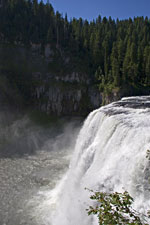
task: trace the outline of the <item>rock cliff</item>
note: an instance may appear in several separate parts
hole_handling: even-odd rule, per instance
[[[84,81],[82,74],[74,72],[61,77],[57,76],[47,73],[44,79],[40,72],[33,75],[34,79],[34,82],[39,82],[35,85],[33,93],[32,91],[35,104],[37,108],[44,112],[48,114],[53,114],[61,116],[62,115],[86,115],[90,111],[94,109],[99,107],[102,101],[101,99],[101,95],[98,90],[94,87],[90,86],[86,79]]]
[[[87,115],[90,111],[100,106],[102,102],[102,98],[100,93],[96,87],[91,81],[89,76],[84,72],[79,70],[71,65],[70,58],[59,51],[55,51],[48,46],[46,46],[42,53],[40,45],[32,44],[30,48],[26,48],[22,46],[16,45],[8,45],[6,43],[0,46],[0,73],[1,77],[5,77],[8,81],[7,84],[13,88],[11,89],[16,89],[14,92],[21,96],[27,106],[32,107],[48,114],[56,115],[61,116],[73,116],[71,115],[79,116],[83,116]],[[0,88],[2,93],[3,91],[1,87],[5,85],[5,92],[7,92],[7,85],[3,83],[2,78],[0,81]],[[16,102],[14,98],[11,99],[12,95],[11,93],[9,96],[9,102]],[[3,96],[3,97],[7,98],[7,95]],[[20,105],[20,97],[18,103]],[[8,94],[10,89],[8,88]]]

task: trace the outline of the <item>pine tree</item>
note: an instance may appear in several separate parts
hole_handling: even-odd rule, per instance
[[[114,82],[113,80],[114,86],[120,86],[121,79],[120,74],[120,70],[118,56],[117,46],[115,42],[112,49],[111,60],[112,75]]]

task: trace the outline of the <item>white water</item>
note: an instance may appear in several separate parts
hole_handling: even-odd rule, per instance
[[[50,214],[46,213],[45,222],[42,224],[61,225],[82,225],[97,224],[97,217],[87,217],[86,208],[93,203],[89,199],[90,193],[84,188],[108,192],[113,192],[115,191],[122,192],[126,189],[135,200],[134,206],[138,211],[143,212],[150,208],[150,163],[146,157],[146,152],[150,147],[150,97],[133,97],[131,98],[125,98],[120,101],[101,108],[92,112],[86,120],[81,130],[77,140],[75,150],[71,160],[70,167],[67,173],[53,191],[46,193],[46,197],[41,204],[43,212],[47,206]]]

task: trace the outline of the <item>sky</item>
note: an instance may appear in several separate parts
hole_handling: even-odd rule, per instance
[[[67,13],[69,19],[74,17],[77,18],[81,17],[90,21],[97,18],[98,15],[109,17],[110,16],[114,19],[118,18],[121,19],[126,19],[130,17],[133,18],[135,15],[135,17],[140,16],[146,16],[150,17],[150,0],[50,0],[50,2],[54,8],[55,12],[57,10],[64,15]],[[46,0],[43,1],[46,2]]]

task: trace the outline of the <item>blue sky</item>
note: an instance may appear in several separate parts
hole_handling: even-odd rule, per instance
[[[99,14],[103,17],[105,16],[108,17],[110,16],[115,19],[117,18],[121,19],[125,19],[130,17],[139,16],[146,16],[150,17],[150,0],[50,0],[50,2],[53,6],[56,12],[56,10],[57,10],[64,15],[65,15],[66,12],[68,16],[68,18],[76,17],[77,18],[81,17],[84,19],[92,20],[96,18]],[[46,2],[46,0],[43,1]]]

